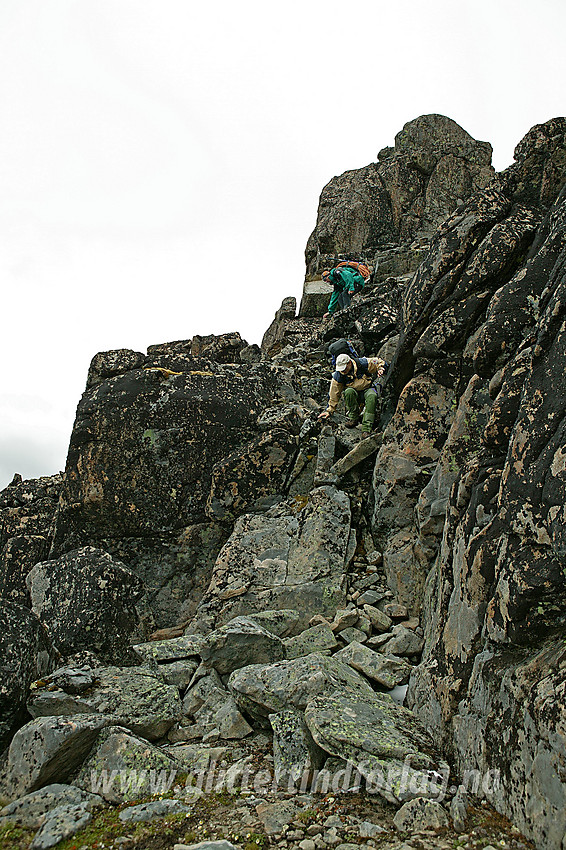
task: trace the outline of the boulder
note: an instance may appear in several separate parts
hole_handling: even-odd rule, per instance
[[[288,637],[296,631],[300,618],[299,612],[293,609],[281,609],[281,610],[257,612],[250,613],[248,617],[253,620],[268,631],[283,639]]]
[[[91,650],[108,662],[119,662],[128,657],[130,640],[139,628],[139,618],[135,604],[143,592],[142,581],[122,564],[113,560],[109,554],[92,547],[82,547],[55,560],[38,563],[30,572],[27,581],[33,610],[44,626],[52,641],[62,655],[67,656],[84,649]]]
[[[148,669],[143,667],[131,668],[108,667],[93,671],[93,681],[78,693],[74,687],[69,688],[67,670],[60,676],[56,671],[37,685],[28,702],[28,711],[35,717],[99,714],[112,718],[115,723],[127,727],[140,736],[153,740],[160,739],[181,715],[182,706],[177,687],[166,684]]]
[[[351,511],[348,495],[331,486],[315,488],[304,498],[293,498],[271,508],[263,514],[248,514],[239,518],[229,539],[218,556],[210,585],[199,606],[196,617],[187,628],[187,632],[206,631],[212,626],[225,623],[239,615],[246,615],[279,608],[297,610],[301,616],[296,630],[305,628],[314,613],[331,614],[345,603],[346,572],[356,542],[350,532]]]
[[[105,803],[100,796],[77,788],[72,785],[52,784],[30,793],[12,802],[0,810],[0,821],[4,818],[12,823],[31,829],[39,829],[48,817],[51,811],[62,806],[66,807],[79,805],[91,812]]]
[[[364,603],[364,610],[370,621],[372,627],[375,631],[382,632],[388,631],[392,625],[392,619],[379,609],[370,604]]]
[[[200,743],[187,744],[183,743],[171,746],[162,746],[163,751],[179,764],[183,772],[187,772],[189,776],[185,785],[185,791],[190,785],[189,778],[194,778],[208,770],[214,770],[218,763],[225,759],[230,753],[229,747],[223,746],[213,746]]]
[[[282,833],[286,825],[290,824],[297,814],[298,809],[296,803],[291,800],[281,800],[273,803],[269,802],[260,802],[256,807],[257,814],[263,825],[265,831],[268,835]],[[210,848],[210,850],[217,850],[217,848]],[[226,850],[223,848],[218,848],[218,850]],[[203,847],[202,850],[209,850]]]
[[[228,674],[237,669],[251,664],[268,663],[280,660],[285,657],[285,646],[279,638],[256,623],[253,619],[246,617],[236,617],[227,624],[210,633],[202,642],[199,650],[205,666],[214,667],[220,675]]]
[[[398,657],[393,657],[374,650],[358,642],[354,641],[335,654],[335,658],[348,664],[356,670],[385,688],[389,689],[408,683],[411,670],[411,666]]]
[[[436,830],[449,827],[450,821],[448,813],[439,802],[422,797],[418,797],[403,804],[395,815],[393,820],[396,828],[401,832],[411,833],[420,832],[430,829]]]
[[[116,350],[98,353],[92,358],[88,372],[86,386],[87,390],[96,386],[106,380],[124,374],[133,370],[143,368],[146,361],[146,357],[143,353],[128,349],[119,349]]]
[[[240,361],[240,354],[248,345],[246,341],[242,339],[238,332],[232,332],[219,335],[210,335],[206,336],[194,335],[191,341],[191,355],[194,357],[204,357],[219,363],[236,363]]]
[[[189,683],[200,662],[200,650],[202,643],[202,637],[193,635],[187,635],[175,638],[162,640],[155,640],[132,646],[133,652],[144,662],[149,664],[167,684],[175,685],[180,688],[186,687]]]
[[[347,692],[360,697],[372,693],[372,689],[365,679],[345,663],[330,657],[315,654],[289,661],[284,661],[269,665],[253,665],[235,671],[229,678],[228,687],[242,711],[264,723],[268,715],[293,708],[300,710],[304,710],[309,700],[316,695],[328,695],[337,692]]]
[[[2,781],[2,791],[8,799],[15,800],[47,785],[66,782],[88,754],[99,733],[109,722],[109,718],[103,715],[75,715],[63,717],[46,716],[34,719],[18,730],[11,743],[7,754]],[[90,787],[85,786],[85,790],[92,791]]]
[[[167,792],[174,783],[179,765],[159,748],[133,735],[126,729],[113,725],[104,730],[73,781],[76,786],[100,795],[109,802],[115,804],[136,800],[142,797]]]
[[[182,726],[178,731],[177,739],[189,739],[202,738],[206,740],[217,738],[229,740],[243,738],[251,733],[252,729],[240,712],[233,696],[227,692],[218,674],[214,669],[208,670],[202,665],[200,678],[188,689],[183,700],[183,709],[185,716],[189,716],[194,720],[194,724],[188,727]]]
[[[45,850],[70,837],[89,824],[92,819],[92,814],[84,804],[76,805],[62,805],[51,810],[30,844],[30,850]]]
[[[205,519],[204,508],[210,490],[212,467],[230,452],[250,441],[259,414],[283,392],[295,392],[285,384],[286,372],[263,364],[239,364],[237,370],[205,359],[192,357],[173,343],[154,348],[143,366],[106,379],[86,391],[79,404],[70,444],[55,533],[55,554],[87,543],[96,544],[102,538],[150,537],[188,527]]]
[[[291,659],[335,649],[338,645],[334,633],[329,625],[323,623],[316,625],[285,641],[285,648],[286,658]]]
[[[382,652],[386,654],[400,656],[410,656],[419,655],[422,651],[424,644],[424,639],[414,631],[405,627],[401,624],[393,627],[392,633],[393,635],[382,647]]]
[[[346,629],[352,627],[358,622],[359,616],[357,609],[353,608],[351,609],[337,610],[333,621],[331,625],[332,630],[335,634],[339,634]]]
[[[320,769],[326,759],[326,753],[316,745],[301,715],[293,709],[269,715],[269,721],[273,730],[274,773],[278,784],[292,788],[295,783],[301,784],[302,780],[312,775],[312,771]]]
[[[187,813],[191,811],[190,807],[179,800],[166,798],[161,800],[130,806],[122,810],[119,815],[119,819],[124,823],[135,823],[150,822],[158,818]]]
[[[305,721],[316,743],[328,753],[353,763],[366,780],[369,790],[380,794],[391,802],[402,802],[417,796],[436,797],[443,793],[443,776],[439,771],[445,767],[435,752],[432,740],[411,712],[388,697],[374,694],[354,698],[343,693],[327,696],[317,696],[310,699],[305,709]]]

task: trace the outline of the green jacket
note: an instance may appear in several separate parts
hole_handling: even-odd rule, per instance
[[[339,269],[332,269],[329,274],[328,281],[334,286],[334,290],[330,299],[328,306],[328,313],[332,314],[336,310],[338,297],[341,292],[347,291],[352,293],[364,287],[365,281],[361,274],[354,270],[347,267]]]

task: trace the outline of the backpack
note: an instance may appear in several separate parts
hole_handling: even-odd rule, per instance
[[[339,269],[344,267],[348,267],[356,271],[361,275],[364,280],[364,284],[367,283],[370,277],[370,270],[366,264],[355,261],[344,261],[340,263],[335,267]]]
[[[343,337],[330,344],[327,348],[327,353],[332,366],[335,367],[337,357],[341,354],[346,354],[351,357],[357,359],[359,356],[351,343]]]

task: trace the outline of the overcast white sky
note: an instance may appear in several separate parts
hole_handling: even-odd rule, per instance
[[[250,342],[259,343],[283,297],[302,294],[304,247],[315,222],[319,191],[334,175],[369,164],[408,120],[432,111],[450,116],[476,138],[493,143],[496,169],[510,165],[514,146],[533,125],[564,114],[566,4],[561,0],[386,0],[288,0],[284,3],[246,0],[0,0],[0,279],[3,292],[0,342],[0,489],[19,471],[26,479],[63,470],[75,411],[93,354],[116,347],[145,351],[150,344],[236,330]]]

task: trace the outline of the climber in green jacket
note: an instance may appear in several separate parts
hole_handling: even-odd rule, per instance
[[[365,279],[359,272],[352,268],[346,266],[335,268],[331,270],[326,270],[322,272],[322,280],[333,285],[334,289],[328,305],[328,311],[324,314],[323,318],[329,318],[334,312],[349,307],[352,295],[364,287]]]

